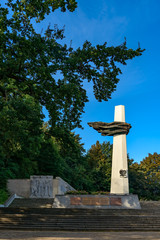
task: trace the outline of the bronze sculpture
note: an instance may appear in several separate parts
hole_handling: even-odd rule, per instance
[[[102,136],[113,136],[122,134],[126,134],[126,135],[128,134],[131,127],[131,125],[127,123],[123,122],[122,122],[115,121],[110,123],[100,122],[90,122],[87,124],[91,127],[92,127],[100,133],[101,133]]]

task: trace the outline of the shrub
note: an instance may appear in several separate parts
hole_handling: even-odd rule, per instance
[[[7,200],[9,195],[8,194],[6,190],[2,189],[0,189],[0,204],[2,204]]]
[[[70,191],[66,192],[66,194],[70,194],[71,196],[71,194],[76,195],[85,195],[90,194],[84,190],[80,190],[78,191]]]

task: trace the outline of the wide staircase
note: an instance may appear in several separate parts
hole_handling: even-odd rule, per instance
[[[115,210],[109,209],[102,210],[94,209],[56,209],[44,207],[41,207],[43,202],[39,203],[39,208],[35,208],[34,204],[29,207],[16,207],[16,204],[10,207],[6,208],[0,208],[0,230],[40,230],[44,231],[48,230],[63,231],[160,231],[160,202],[141,202],[142,210],[133,210],[120,209],[122,210],[114,209]]]
[[[9,205],[9,208],[20,208],[18,207],[23,208],[52,208],[53,203],[54,199],[52,198],[15,198],[13,202]]]

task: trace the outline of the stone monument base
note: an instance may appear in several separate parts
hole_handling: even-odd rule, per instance
[[[97,209],[141,209],[140,203],[137,195],[131,195],[133,194],[127,195],[115,195],[109,194],[111,195],[56,195],[55,200],[54,198],[53,208],[78,208]]]

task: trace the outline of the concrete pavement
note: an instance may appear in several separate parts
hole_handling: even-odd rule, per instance
[[[108,240],[112,239],[117,240],[141,239],[148,240],[160,240],[160,232],[68,232],[44,231],[11,231],[13,230],[7,231],[2,231],[1,229],[0,234],[0,240],[51,240]]]

